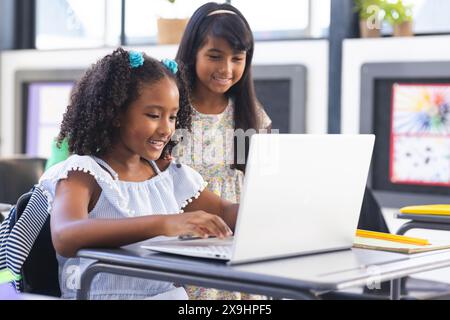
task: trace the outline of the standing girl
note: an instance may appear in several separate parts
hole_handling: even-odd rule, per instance
[[[180,44],[176,59],[185,65],[188,82],[189,94],[193,109],[193,143],[180,145],[173,154],[197,170],[208,183],[209,190],[232,202],[239,202],[245,168],[245,157],[238,151],[248,150],[248,145],[244,146],[245,140],[234,138],[235,129],[242,129],[244,133],[249,130],[270,129],[271,121],[256,98],[251,71],[251,65],[254,48],[253,36],[248,23],[242,14],[234,7],[228,4],[207,3],[196,10],[188,24]],[[251,296],[202,288],[188,287],[188,292],[191,297],[199,299],[229,299],[252,298]]]
[[[160,161],[173,145],[171,138],[176,128],[189,128],[191,119],[190,105],[185,98],[176,63],[172,61],[159,62],[140,53],[118,49],[91,67],[77,85],[71,96],[71,102],[64,116],[58,139],[59,143],[66,141],[72,154],[68,159],[53,166],[42,176],[38,186],[48,198],[51,221],[51,233],[59,264],[62,298],[74,298],[77,287],[73,273],[79,274],[90,264],[90,260],[76,258],[76,251],[86,247],[118,247],[158,236],[174,236],[190,234],[206,237],[210,235],[221,237],[229,236],[236,220],[237,206],[204,189],[205,183],[199,174],[187,166],[164,162],[163,168]],[[146,298],[179,299],[188,298],[182,287],[176,287],[171,283],[103,273],[95,278],[90,291],[90,299],[141,299]]]

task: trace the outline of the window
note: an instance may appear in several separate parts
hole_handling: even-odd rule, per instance
[[[310,37],[315,38],[324,38],[328,37],[329,33],[330,22],[331,16],[331,0],[323,0],[319,1],[310,1],[311,6],[310,15]]]
[[[235,0],[231,3],[241,11],[248,21],[255,35],[255,38],[260,40],[264,39],[283,38],[297,38],[305,36],[308,32],[309,24],[309,0],[277,0],[276,5],[272,1],[268,2],[259,1],[257,5],[257,10],[255,10],[255,2],[246,0]]]
[[[277,0],[276,3],[259,1],[255,10],[256,2],[245,0],[233,0],[230,2],[241,11],[248,21],[255,35],[255,40],[299,39],[297,38],[322,37],[327,36],[330,19],[331,0],[312,1],[310,0]]]
[[[255,40],[295,39],[309,37],[327,37],[329,29],[331,0],[312,1],[308,0],[278,0],[275,6],[273,2],[257,2],[246,0],[231,0],[230,3],[240,10],[248,21],[255,35]],[[188,17],[201,5],[208,2],[204,0],[176,1],[173,5],[166,0],[145,1],[139,0],[126,0],[126,28],[127,44],[134,45],[156,43],[157,31],[157,17],[179,18]]]
[[[412,5],[413,19],[413,30],[415,34],[433,34],[450,33],[450,21],[448,18],[448,12],[450,12],[450,1],[446,0],[404,0],[404,3],[408,5]],[[382,32],[384,35],[388,35],[392,34],[392,27],[386,23],[383,24]],[[388,0],[392,2],[396,0]]]
[[[414,28],[415,33],[428,33],[450,33],[450,19],[448,18],[448,14],[450,11],[450,1],[446,0],[409,0],[409,3],[413,4]]]
[[[108,45],[115,45],[119,44],[120,31],[121,5],[120,0],[36,0],[36,48],[42,49],[77,48],[98,47]]]
[[[132,45],[155,43],[157,42],[157,17],[172,18],[189,18],[197,8],[205,3],[210,2],[203,0],[177,1],[173,4],[166,0],[154,0],[150,1],[136,0],[126,0],[125,7],[125,23],[126,43]]]
[[[122,0],[36,0],[36,48],[41,49],[86,48],[120,45],[122,25]],[[330,22],[330,14],[331,0],[314,1],[310,0],[279,0],[275,3],[267,1],[232,0],[219,2],[229,2],[240,10],[248,20],[257,40],[283,40],[327,36]],[[155,44],[157,40],[157,17],[174,18],[189,18],[198,7],[210,1],[204,0],[177,1],[173,4],[166,0],[124,0],[125,17],[125,45],[136,45]]]

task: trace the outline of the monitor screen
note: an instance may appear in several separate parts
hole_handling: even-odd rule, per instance
[[[450,187],[450,83],[422,84],[395,83],[392,88],[391,121],[391,131],[390,138],[391,144],[390,157],[390,170],[389,177],[391,182],[395,184],[402,184]]]
[[[307,68],[302,65],[254,65],[252,69],[255,88],[257,98],[272,121],[272,129],[277,129],[281,133],[306,133],[306,106]]]
[[[415,193],[425,193],[450,195],[450,126],[449,122],[450,80],[440,79],[376,79],[375,88],[374,132],[377,138],[373,160],[372,184],[375,189]]]
[[[40,83],[31,83],[26,85],[25,91],[27,94],[25,114],[26,114],[26,131],[24,135],[25,154],[29,156],[47,158],[50,156],[52,142],[59,133],[60,125],[68,104],[71,90],[74,84],[73,82],[44,82]]]
[[[262,80],[255,80],[255,89],[258,99],[264,107],[266,112],[272,121],[272,129],[278,129],[280,133],[290,133],[290,126],[289,119],[291,105],[290,96],[290,79],[281,80]]]
[[[361,71],[361,90],[360,133],[374,133],[376,138],[369,183],[381,205],[385,207],[397,208],[409,205],[448,203],[450,194],[450,61],[434,61],[432,62],[402,62],[368,63],[363,65]]]
[[[85,71],[82,69],[53,69],[49,70],[17,70],[15,76],[15,121],[14,152],[18,154],[25,154],[32,157],[48,158],[51,153],[51,148],[54,140],[58,135],[63,116],[69,103],[71,91],[76,82],[81,78]]]

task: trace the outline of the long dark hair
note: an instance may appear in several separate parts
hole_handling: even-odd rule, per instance
[[[129,51],[119,48],[99,61],[90,68],[76,85],[72,92],[70,102],[64,115],[59,135],[57,139],[59,146],[63,140],[68,140],[69,152],[81,155],[104,155],[117,142],[119,129],[112,124],[118,120],[119,116],[125,112],[131,103],[139,97],[141,87],[145,84],[153,84],[166,77],[174,80],[177,84],[180,93],[179,110],[177,117],[176,128],[190,129],[192,111],[181,66],[176,76],[160,62],[144,54],[144,61],[142,66],[133,69],[130,65]],[[161,156],[162,157],[170,153],[176,142],[171,140],[166,146]]]
[[[196,83],[196,56],[199,50],[205,43],[208,36],[225,39],[234,50],[246,52],[246,65],[242,77],[234,86],[230,88],[226,95],[234,99],[234,119],[235,129],[241,129],[245,131],[249,129],[260,130],[260,125],[257,114],[257,100],[254,87],[251,66],[254,49],[254,41],[252,32],[248,23],[240,11],[231,5],[226,3],[222,4],[211,2],[200,6],[193,14],[188,23],[180,44],[176,57],[177,61],[185,65],[189,91],[191,96]],[[245,171],[245,164],[238,164],[236,160],[237,153],[235,145],[235,167],[240,170]],[[224,13],[220,13],[207,16],[215,10],[225,10],[233,12],[237,14]],[[248,143],[246,143],[246,152],[245,161],[247,163]]]

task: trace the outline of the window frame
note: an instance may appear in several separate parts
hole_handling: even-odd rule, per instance
[[[276,41],[284,41],[307,40],[322,40],[328,38],[328,34],[323,36],[313,37],[312,34],[312,21],[313,11],[315,7],[313,4],[313,0],[308,0],[308,19],[307,26],[303,29],[298,29],[287,31],[285,36],[276,37],[264,38],[259,35],[265,32],[264,31],[258,32],[259,31],[253,32],[255,41],[259,42]],[[137,45],[141,46],[150,45],[157,45],[156,41],[141,41],[135,39],[142,39],[129,37],[126,33],[126,19],[125,15],[126,9],[126,4],[127,0],[122,0],[122,22],[121,45]],[[287,35],[288,32],[298,30],[298,34],[291,36]],[[226,3],[233,4],[233,0],[227,0]],[[283,34],[283,31],[278,32]]]
[[[37,0],[31,0],[26,1],[22,0],[15,0],[16,4],[15,13],[16,21],[15,25],[19,27],[16,31],[15,44],[15,49],[37,49],[36,43],[37,35]],[[321,36],[313,37],[311,33],[312,25],[312,19],[314,7],[313,0],[308,0],[309,4],[308,19],[307,27],[303,29],[298,29],[298,34],[293,36],[286,35],[277,37],[263,38],[258,35],[258,31],[254,32],[255,37],[255,41],[261,42],[270,41],[281,41],[327,39],[329,38],[329,34]],[[156,41],[133,41],[126,33],[126,6],[127,0],[121,0],[120,32],[117,45],[125,46],[128,45],[155,45]],[[447,31],[425,32],[416,32],[414,36],[424,36],[445,35],[450,34],[450,29]],[[105,42],[100,46],[105,46],[112,45]],[[233,0],[226,0],[227,3],[233,4]],[[25,24],[19,23],[21,21],[29,21]],[[387,30],[382,35],[387,36]]]

